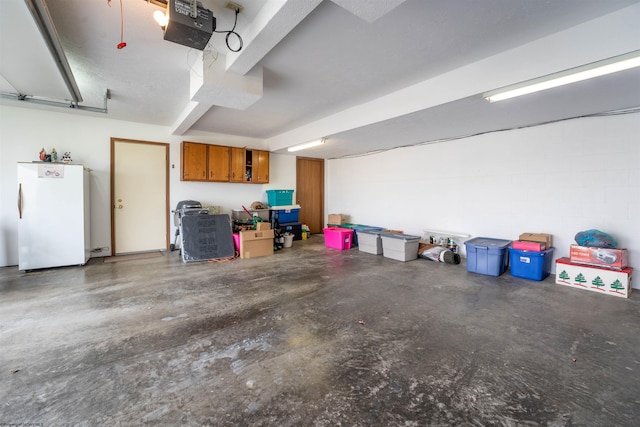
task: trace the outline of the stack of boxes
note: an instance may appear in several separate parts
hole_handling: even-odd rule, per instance
[[[274,251],[274,230],[270,228],[270,223],[266,222],[259,222],[255,224],[256,230],[241,230],[239,233],[239,246],[240,258],[252,258],[273,255]]]
[[[233,229],[233,237],[235,248],[241,258],[253,258],[263,256],[273,255],[273,243],[274,233],[268,221],[269,217],[269,209],[262,209],[250,210],[248,211],[244,209],[232,209]]]
[[[554,250],[552,235],[544,233],[524,233],[519,236],[519,240],[513,242],[509,249],[510,257],[510,272],[512,276],[533,280],[541,281],[550,275]]]
[[[632,267],[628,267],[628,254],[627,249],[614,249],[571,245],[569,258],[561,258],[556,261],[556,283],[563,285],[604,294],[626,298],[630,295],[632,283]]]
[[[299,220],[300,205],[292,205],[293,195],[293,190],[267,190],[268,202],[270,206],[270,213],[269,217],[272,225],[275,227],[277,226],[281,234],[288,233],[295,235],[293,240],[302,240],[302,224]]]

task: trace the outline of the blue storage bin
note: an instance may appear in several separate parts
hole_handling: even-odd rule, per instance
[[[498,276],[505,272],[509,259],[507,255],[507,249],[512,241],[506,240],[492,238],[478,237],[469,240],[465,242],[465,246],[467,255],[467,270],[470,272],[487,275]]]
[[[551,270],[554,248],[552,247],[544,251],[539,252],[520,250],[509,247],[510,259],[510,272],[512,276],[539,281],[543,280],[549,276]]]
[[[287,223],[298,222],[299,218],[300,205],[291,205],[289,206],[279,206],[275,208],[270,208],[270,220],[277,219],[281,223]]]

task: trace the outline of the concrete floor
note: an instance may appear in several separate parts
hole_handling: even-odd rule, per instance
[[[625,300],[555,285],[551,276],[541,283],[512,277],[508,272],[497,278],[466,272],[466,267],[421,260],[404,263],[352,250],[340,251],[325,248],[319,235],[269,257],[218,263],[182,263],[176,251],[158,258],[112,263],[93,258],[87,266],[19,273],[16,267],[0,268],[0,424],[37,423],[44,425],[311,425],[315,426],[426,425],[605,425],[636,426],[640,415],[640,292]]]

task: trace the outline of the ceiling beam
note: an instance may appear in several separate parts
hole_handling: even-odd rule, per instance
[[[243,36],[244,46],[242,50],[236,53],[232,52],[227,55],[226,70],[239,74],[246,74],[270,51],[310,13],[320,4],[323,0],[308,0],[304,1],[294,0],[269,0],[262,8],[256,17],[246,29]]]
[[[317,120],[266,140],[269,151],[283,150],[290,146],[388,120],[437,106],[502,87],[640,49],[640,27],[636,26],[640,18],[640,3],[621,10],[479,61],[386,95]]]
[[[373,23],[374,22],[407,0],[388,0],[377,2],[370,2],[359,0],[332,0],[334,3],[348,11],[354,15],[364,20],[369,23]]]

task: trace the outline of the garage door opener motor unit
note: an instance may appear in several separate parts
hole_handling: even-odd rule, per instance
[[[202,7],[201,3],[194,0],[169,0],[167,4],[167,11],[168,21],[165,28],[164,39],[173,42],[196,49],[203,50],[209,41],[216,27],[216,19],[211,11]]]

